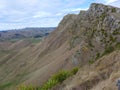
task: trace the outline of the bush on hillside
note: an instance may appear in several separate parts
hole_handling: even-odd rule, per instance
[[[76,67],[71,70],[71,74],[74,75],[78,72],[79,68],[77,67]]]
[[[16,89],[19,90],[36,90],[32,85],[28,85],[30,86],[23,84],[21,85]]]
[[[69,77],[74,75],[78,72],[79,68],[76,67],[71,70],[72,71],[63,70],[52,76],[43,86],[34,88],[35,87],[23,85],[19,86],[17,90],[48,90],[52,88],[56,85],[63,82],[65,80]]]
[[[114,51],[114,47],[112,46],[110,46],[106,48],[102,55],[102,56],[110,53]]]

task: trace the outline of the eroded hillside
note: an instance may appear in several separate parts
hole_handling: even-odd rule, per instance
[[[42,85],[44,83],[54,74],[63,69],[68,70],[76,66],[81,66],[82,68],[77,74],[75,78],[70,82],[72,83],[67,83],[63,84],[62,88],[69,90],[73,89],[78,90],[84,90],[88,86],[88,90],[96,88],[100,88],[98,82],[103,83],[108,81],[106,80],[113,80],[111,79],[113,78],[109,79],[112,74],[115,70],[111,67],[109,67],[109,64],[119,68],[116,64],[119,63],[119,51],[113,52],[115,53],[108,55],[110,56],[104,56],[120,48],[120,9],[115,7],[109,6],[106,5],[93,3],[87,11],[81,11],[80,14],[76,15],[72,14],[66,15],[60,23],[56,30],[54,31],[47,37],[41,42],[33,46],[29,46],[21,48],[19,52],[10,54],[1,59],[0,60],[0,61],[4,61],[0,67],[0,84],[2,88],[3,89],[7,89],[7,90],[11,89],[13,90],[17,86],[23,83],[30,84],[37,87]],[[119,73],[117,68],[115,69],[116,73]],[[114,55],[118,58],[114,60],[114,56],[113,55]],[[93,84],[97,85],[95,86],[97,87],[93,87]],[[102,66],[103,62],[105,65]],[[109,61],[111,63],[106,63]],[[85,69],[85,65],[86,67],[88,69]],[[99,74],[99,70],[100,72],[102,74]],[[113,79],[114,81],[117,77]],[[79,78],[84,78],[82,79],[77,79]],[[107,88],[107,85],[104,87]],[[60,85],[60,90],[61,90],[61,86]],[[58,88],[56,89],[54,90],[58,90]],[[87,66],[92,65],[89,67]],[[111,72],[108,71],[111,70]],[[3,87],[6,86],[8,87]],[[107,90],[109,89],[104,89]]]
[[[74,76],[68,79],[60,86],[54,87],[56,88],[52,90],[117,90],[117,88],[116,84],[117,80],[120,76],[120,51],[116,51],[108,55],[103,57],[97,61],[93,64],[89,66],[90,65],[83,66],[85,67],[80,68],[79,72]]]

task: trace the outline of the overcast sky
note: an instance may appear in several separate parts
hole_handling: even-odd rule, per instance
[[[92,2],[103,3],[103,4],[107,4],[115,6],[120,7],[120,0],[0,0],[0,30],[11,29],[19,28],[30,27],[53,27],[57,26],[60,21],[63,17],[65,15],[69,13],[79,13],[80,10],[84,10],[88,9],[88,8]]]

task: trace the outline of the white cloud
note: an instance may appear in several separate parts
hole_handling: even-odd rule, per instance
[[[113,3],[119,0],[105,0],[106,1],[106,5],[107,4]]]
[[[38,4],[39,0],[17,0],[16,3],[19,3],[21,5],[26,5],[33,6],[37,4]]]
[[[52,14],[48,12],[44,12],[42,11],[40,12],[36,12],[34,16],[32,17],[35,18],[39,18],[48,17],[52,15]]]
[[[75,0],[65,0],[67,1],[59,0],[0,0],[0,26],[1,26],[0,28],[6,28],[4,27],[8,28],[11,27],[11,28],[15,27],[14,28],[20,27],[24,26],[22,27],[28,26],[26,27],[33,26],[33,21],[34,23],[34,27],[36,24],[36,26],[40,25],[47,26],[56,26],[61,18],[66,14],[70,12],[74,12],[72,10],[64,11],[65,12],[61,11],[68,8],[72,8],[76,9],[73,7],[78,6],[85,2],[87,0],[81,0],[76,2]]]
[[[0,0],[0,10],[5,9],[7,5],[7,2],[4,0]]]
[[[111,5],[116,7],[120,7],[120,0],[104,0],[105,2],[105,4]]]
[[[63,15],[63,13],[57,13],[54,15],[59,16]]]
[[[11,27],[12,28],[26,27],[33,26],[57,26],[58,23],[58,21],[59,23],[63,16],[69,13],[79,13],[80,10],[86,10],[90,4],[92,2],[97,1],[101,3],[108,4],[116,6],[120,6],[120,0],[76,0],[78,1],[74,0],[0,0],[0,29],[6,29]]]
[[[74,11],[72,12],[83,10],[87,10],[89,8],[82,8],[84,9],[80,8],[74,8],[76,9],[72,9],[69,11]]]
[[[68,7],[80,5],[84,4],[87,0],[76,0],[78,1],[74,0],[66,0],[66,6]]]

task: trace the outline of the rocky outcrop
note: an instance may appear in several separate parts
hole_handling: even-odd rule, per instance
[[[72,27],[69,31],[71,38],[69,40],[70,44],[70,48],[74,48],[75,46],[80,45],[80,47],[78,51],[76,52],[75,57],[78,56],[76,57],[80,60],[77,60],[83,62],[82,64],[87,62],[85,61],[87,61],[92,59],[93,61],[101,56],[105,53],[106,49],[108,49],[110,47],[116,47],[117,43],[118,45],[120,41],[120,36],[119,38],[120,32],[120,16],[119,18],[120,13],[120,9],[110,6],[105,6],[107,5],[93,3],[87,11],[81,11],[79,15],[77,17],[73,22],[75,22],[70,26]],[[77,55],[79,51],[80,55]],[[87,57],[83,56],[86,55],[87,55]]]

